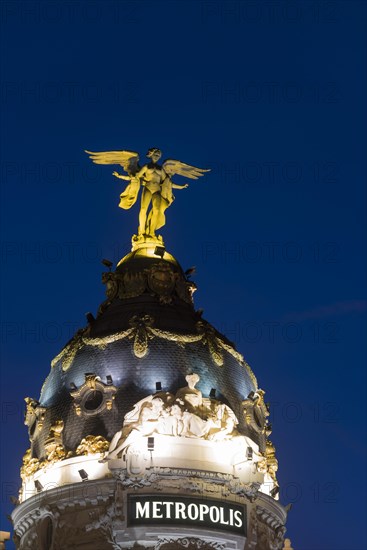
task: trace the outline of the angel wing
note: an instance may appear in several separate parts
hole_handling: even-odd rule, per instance
[[[140,170],[139,161],[139,157],[138,153],[131,151],[124,150],[120,151],[93,152],[85,150],[86,153],[89,154],[89,158],[96,164],[109,165],[117,164],[121,165],[126,172],[131,176],[133,176]]]
[[[162,166],[166,173],[170,176],[172,176],[176,174],[187,177],[191,179],[198,179],[199,177],[204,175],[204,173],[210,171],[210,169],[203,169],[192,166],[177,160],[171,159],[167,159]]]

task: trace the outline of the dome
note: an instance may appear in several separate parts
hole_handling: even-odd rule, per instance
[[[17,548],[23,550],[37,546],[40,550],[88,548],[164,549],[173,548],[252,548],[265,538],[272,544],[263,548],[280,549],[284,536],[286,511],[278,502],[279,486],[276,476],[278,465],[273,444],[266,438],[270,433],[268,406],[250,368],[231,342],[202,317],[202,311],[194,309],[193,296],[196,286],[191,277],[193,270],[184,271],[173,255],[166,251],[162,238],[154,233],[165,223],[164,212],[173,199],[170,188],[179,188],[154,161],[160,151],[152,149],[156,153],[152,163],[141,168],[148,177],[122,176],[130,182],[121,196],[120,206],[127,209],[135,203],[141,182],[144,187],[139,215],[139,231],[132,239],[132,251],[121,260],[112,272],[112,262],[102,260],[108,270],[101,276],[106,288],[106,297],[95,316],[88,312],[86,326],[78,330],[51,363],[51,370],[43,385],[39,401],[28,397],[25,420],[31,445],[23,458],[19,504],[12,514]],[[109,163],[130,161],[136,153],[116,152],[89,153],[96,163]],[[206,171],[169,159],[166,168],[195,179]],[[147,197],[153,204],[147,212]]]
[[[250,368],[231,343],[195,311],[192,296],[196,286],[184,272],[176,259],[162,247],[139,248],[121,260],[114,271],[105,272],[101,278],[106,286],[107,298],[100,307],[95,319],[90,317],[88,325],[78,331],[52,362],[51,371],[43,386],[39,402],[31,400],[28,405],[30,434],[32,442],[32,456],[41,459],[47,454],[47,443],[55,423],[62,423],[65,452],[74,453],[83,439],[89,436],[100,436],[109,442],[122,425],[125,414],[143,397],[154,392],[170,392],[185,385],[185,376],[195,371],[200,377],[198,388],[205,397],[211,393],[232,408],[238,418],[243,419],[242,404],[249,394],[257,390],[256,380]],[[37,416],[32,414],[32,410],[37,410]]]

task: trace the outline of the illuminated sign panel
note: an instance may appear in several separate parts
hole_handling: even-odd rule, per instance
[[[244,506],[225,501],[201,499],[188,497],[182,497],[167,495],[142,495],[136,496],[128,495],[128,523],[130,526],[141,525],[183,525],[195,527],[204,527],[229,531],[246,536],[246,507]]]

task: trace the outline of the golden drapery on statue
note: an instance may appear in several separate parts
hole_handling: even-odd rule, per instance
[[[158,148],[150,148],[147,153],[150,162],[140,167],[139,162],[139,156],[136,152],[125,150],[119,151],[97,152],[86,151],[94,163],[106,165],[119,164],[127,172],[127,176],[114,171],[113,176],[130,182],[121,194],[119,208],[130,209],[136,202],[141,188],[142,188],[138,232],[134,240],[143,242],[148,239],[159,242],[160,237],[156,235],[156,231],[165,225],[165,211],[175,199],[171,189],[186,189],[189,184],[179,185],[172,182],[171,177],[176,174],[193,179],[197,179],[209,170],[197,168],[177,160],[168,159],[161,165],[157,164],[162,154]]]

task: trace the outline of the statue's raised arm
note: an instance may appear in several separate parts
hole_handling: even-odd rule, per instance
[[[197,179],[209,170],[195,167],[177,160],[168,159],[161,165],[157,164],[162,154],[158,148],[150,148],[147,153],[150,162],[140,167],[138,153],[126,150],[118,151],[96,152],[86,151],[93,162],[97,164],[119,164],[126,171],[127,176],[114,171],[113,175],[120,179],[128,180],[129,184],[120,196],[120,207],[124,209],[130,209],[136,201],[142,185],[141,203],[139,219],[138,235],[133,237],[134,243],[150,241],[162,242],[162,238],[156,235],[156,231],[165,225],[165,211],[172,203],[174,199],[171,188],[180,189],[188,188],[188,184],[178,185],[171,180],[172,175],[178,175],[193,179]]]

